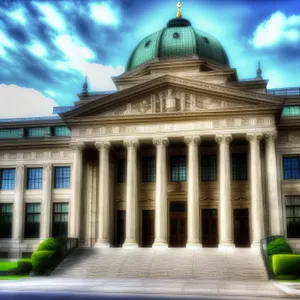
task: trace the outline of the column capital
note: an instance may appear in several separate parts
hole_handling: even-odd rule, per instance
[[[248,140],[250,142],[255,140],[258,141],[262,140],[263,136],[263,134],[261,133],[247,133],[246,136],[246,140]]]
[[[153,138],[153,143],[156,147],[160,145],[165,146],[165,147],[168,146],[169,142],[169,139],[167,137],[163,137],[161,138]]]
[[[43,168],[45,171],[50,171],[52,168],[52,164],[45,164],[44,163]]]
[[[232,140],[232,136],[231,134],[228,134],[224,135],[216,135],[215,138],[216,142],[219,144],[223,143],[230,144]]]
[[[133,139],[131,140],[124,140],[123,143],[126,148],[135,147],[135,148],[139,146],[139,142],[138,139]]]
[[[109,149],[111,146],[111,142],[109,141],[101,141],[99,142],[95,142],[95,146],[99,151],[103,149]]]
[[[277,140],[278,134],[277,132],[266,132],[268,133],[264,133],[264,136],[267,141],[273,141],[275,142]]]
[[[188,136],[184,137],[184,141],[187,145],[192,144],[199,144],[201,141],[201,137],[198,135],[194,136]]]
[[[24,165],[17,165],[16,167],[16,171],[21,174],[24,173],[24,167],[25,169]]]
[[[72,150],[83,150],[85,146],[84,142],[70,142],[70,143],[69,145]]]

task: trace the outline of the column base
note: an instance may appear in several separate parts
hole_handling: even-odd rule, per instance
[[[197,249],[202,248],[202,244],[199,242],[187,242],[186,247],[187,248],[192,249],[196,248]]]
[[[152,246],[152,248],[168,248],[168,243],[166,242],[154,242]]]
[[[231,249],[235,248],[235,244],[232,242],[220,242],[218,246],[218,248],[223,249]]]
[[[251,248],[254,249],[260,249],[260,242],[258,241],[253,241],[251,245]]]
[[[103,242],[97,241],[94,245],[95,248],[110,248],[110,244],[107,242]]]
[[[130,248],[134,249],[138,248],[138,244],[135,242],[128,242],[124,241],[126,242],[122,245],[122,248]]]

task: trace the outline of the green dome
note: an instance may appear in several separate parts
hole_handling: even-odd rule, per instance
[[[129,58],[126,68],[126,72],[131,70],[149,61],[154,60],[181,57],[189,57],[196,56],[210,59],[226,66],[230,66],[227,55],[223,47],[214,37],[207,33],[193,28],[189,20],[176,18],[177,19],[172,19],[168,22],[167,27],[144,38],[137,46]]]

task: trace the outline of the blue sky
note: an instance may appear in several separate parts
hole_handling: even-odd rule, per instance
[[[0,0],[0,118],[10,117],[50,115],[53,105],[71,105],[78,99],[76,94],[81,92],[84,76],[88,76],[90,91],[111,90],[116,89],[110,77],[121,74],[124,70],[128,57],[138,42],[146,36],[164,27],[170,18],[175,17],[177,10],[176,5],[177,1],[171,0],[157,1],[126,0],[94,1],[75,0],[71,1],[11,0]],[[183,0],[182,11],[184,17],[189,19],[194,27],[210,33],[219,40],[227,52],[231,66],[237,69],[239,78],[254,78],[258,62],[260,60],[264,78],[269,80],[268,88],[300,86],[300,0],[263,1]]]

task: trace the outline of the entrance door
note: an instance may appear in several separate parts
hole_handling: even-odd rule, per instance
[[[125,240],[125,210],[118,210],[117,213],[117,218],[116,235],[116,247],[122,247],[123,244]]]
[[[184,201],[174,201],[170,203],[170,247],[185,247],[187,242],[187,223],[186,202]]]
[[[142,246],[145,247],[151,247],[154,241],[154,210],[143,210],[143,214],[142,235]]]
[[[217,247],[218,245],[218,214],[217,209],[202,209],[202,241],[203,247]]]
[[[248,209],[234,209],[234,242],[236,247],[250,247],[249,230],[249,214]]]

